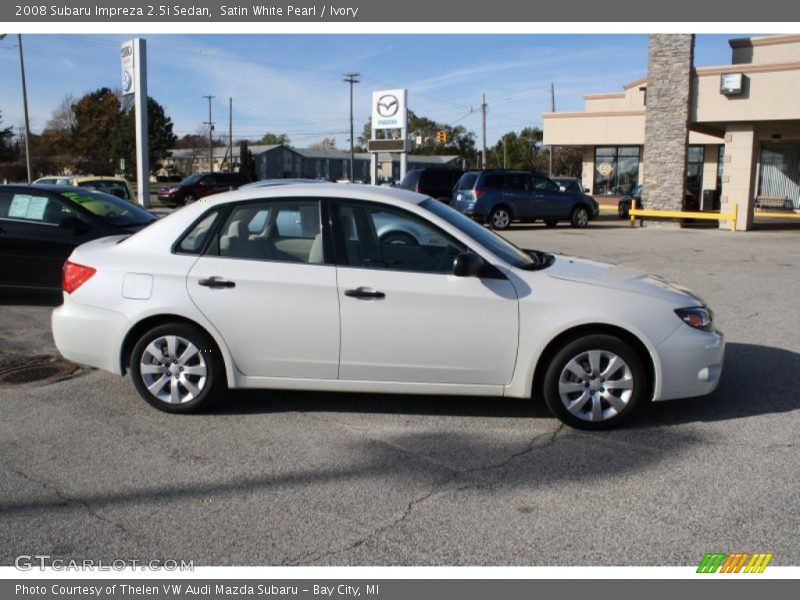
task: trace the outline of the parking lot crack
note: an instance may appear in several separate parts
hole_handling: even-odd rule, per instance
[[[473,468],[464,471],[470,474],[501,469],[505,469],[514,461],[519,458],[538,450],[541,450],[549,447],[555,442],[557,437],[565,428],[564,424],[560,424],[554,431],[548,432],[534,436],[529,442],[524,449],[511,454],[506,458],[500,462]],[[506,473],[504,473],[503,478],[505,477]]]
[[[331,549],[320,553],[307,555],[288,561],[283,561],[282,566],[310,565],[331,557],[356,549],[387,531],[401,524],[409,518],[418,506],[443,491],[442,489],[458,478],[459,472],[453,472],[424,494],[408,502],[401,514],[390,521],[374,528],[356,541],[344,547]]]
[[[85,509],[94,518],[107,524],[112,526],[119,531],[129,535],[129,531],[121,525],[100,514],[88,503],[82,500],[73,498],[65,494],[53,485],[44,481],[32,477],[23,471],[7,463],[3,465],[7,468],[6,469],[29,482],[39,486],[51,494],[63,501],[64,505],[77,505]]]

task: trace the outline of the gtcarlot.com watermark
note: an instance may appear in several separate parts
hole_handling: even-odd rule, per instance
[[[43,570],[66,571],[118,571],[133,570],[194,571],[194,560],[172,559],[157,559],[151,560],[129,559],[96,560],[92,559],[66,559],[54,558],[49,555],[31,555],[23,554],[16,557],[14,563],[15,568],[22,571],[28,571],[36,569]]]

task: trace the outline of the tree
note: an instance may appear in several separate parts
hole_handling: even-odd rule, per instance
[[[13,127],[8,127],[0,130],[0,162],[8,162],[12,161],[16,158],[16,154],[13,142]],[[2,123],[2,117],[0,113],[0,123]]]
[[[158,171],[161,167],[161,161],[170,156],[170,150],[175,146],[177,139],[173,132],[173,124],[171,118],[167,116],[162,106],[152,97],[148,97],[147,109],[148,129],[148,145],[149,167],[151,173]],[[130,109],[127,113],[123,114],[116,131],[113,148],[113,156],[115,160],[124,159],[125,163],[125,172],[135,174],[137,165],[135,130],[135,109]]]
[[[249,150],[247,141],[242,140],[239,145],[239,161],[240,163],[239,172],[248,176],[252,180],[257,180],[256,165],[254,157],[251,151]]]
[[[74,122],[72,129],[72,149],[76,156],[77,166],[81,171],[99,174],[113,174],[114,166],[111,160],[116,131],[120,118],[120,101],[116,93],[110,89],[104,87],[85,95],[73,104]]]
[[[311,145],[312,149],[328,151],[332,151],[336,149],[336,143],[335,139],[329,137],[325,137],[319,142]]]
[[[288,135],[284,133],[282,134],[275,134],[268,131],[264,136],[256,142],[256,144],[269,145],[287,145],[290,143],[290,139]]]

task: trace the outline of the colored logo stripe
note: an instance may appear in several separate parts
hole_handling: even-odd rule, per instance
[[[763,573],[773,556],[773,553],[734,553],[730,554],[724,553],[706,553],[696,571],[698,573],[738,573],[742,571],[745,573]]]

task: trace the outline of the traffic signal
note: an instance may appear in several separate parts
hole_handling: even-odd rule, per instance
[[[441,144],[446,144],[447,142],[447,133],[445,130],[441,130],[437,132],[437,142]]]

